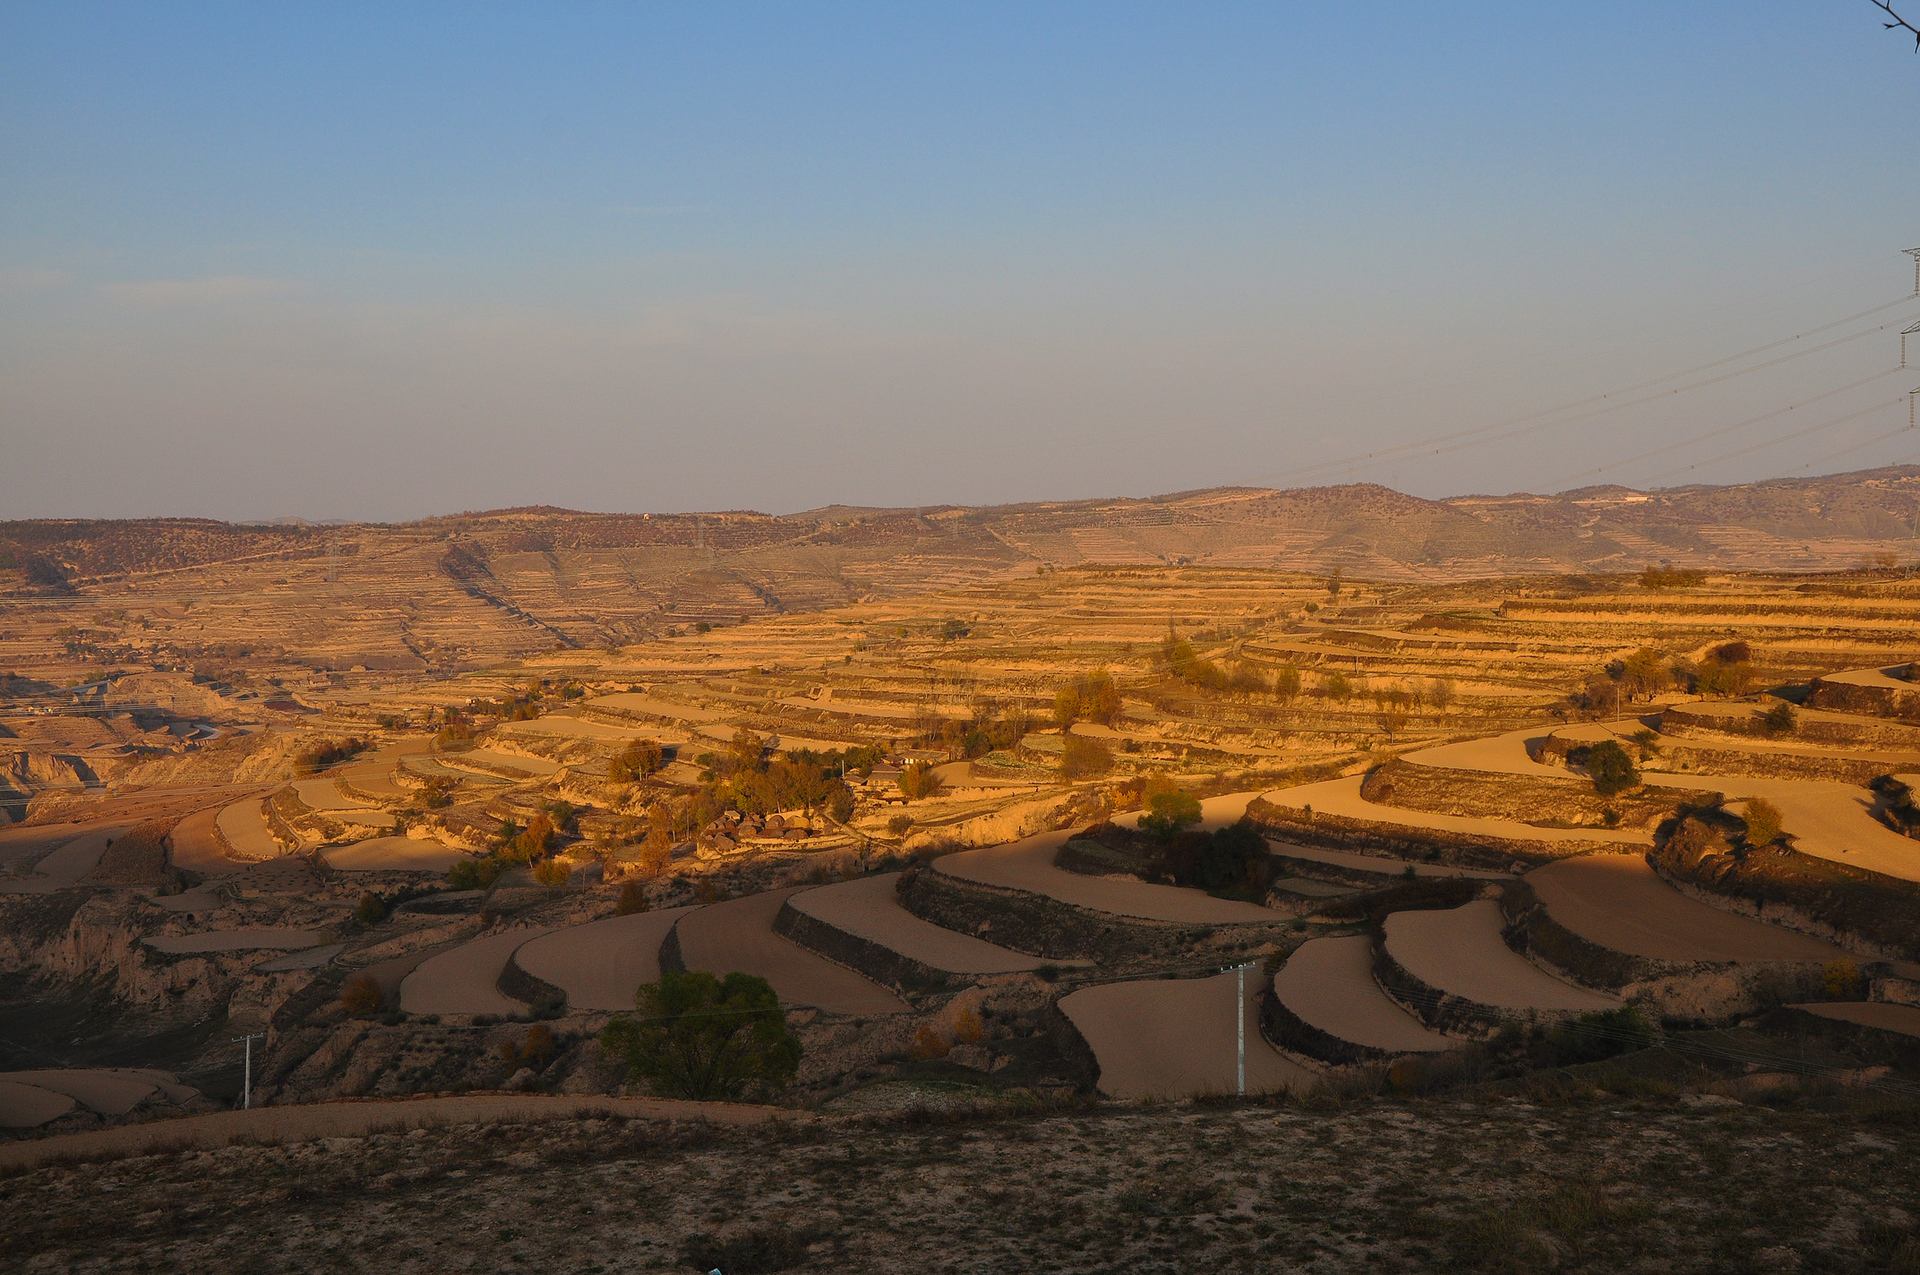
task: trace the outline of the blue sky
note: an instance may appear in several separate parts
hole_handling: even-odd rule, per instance
[[[1834,329],[1835,348],[1642,405],[1466,448],[1414,447],[1774,341],[1905,295],[1920,234],[1920,59],[1859,2],[1595,5],[172,5],[0,4],[0,517],[149,513],[388,518],[533,502],[599,509],[798,508],[1149,493],[1222,483],[1375,480],[1424,494],[1727,479],[1920,459],[1905,423],[1893,332],[1920,317],[1920,302]],[[1609,469],[1618,459],[1771,413],[1763,423]]]

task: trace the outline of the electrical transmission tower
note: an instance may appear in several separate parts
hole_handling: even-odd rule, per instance
[[[1914,296],[1920,296],[1920,246],[1903,251],[1908,255],[1913,256],[1915,263],[1915,283]]]
[[[1904,369],[1907,364],[1907,338],[1912,335],[1920,334],[1920,320],[1900,332],[1900,367]]]

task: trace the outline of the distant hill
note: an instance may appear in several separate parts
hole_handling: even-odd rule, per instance
[[[1048,567],[1182,563],[1326,573],[1376,580],[1437,582],[1494,575],[1635,570],[1652,563],[1744,570],[1824,570],[1919,557],[1920,465],[1819,477],[1641,491],[1606,485],[1551,495],[1480,495],[1428,500],[1370,484],[1283,490],[1225,487],[1155,497],[909,509],[831,507],[781,516],[746,511],[669,515],[589,513],[542,507],[451,515],[398,524],[236,524],[200,519],[0,521],[0,592],[16,598],[217,597],[230,605],[252,595],[286,609],[331,598],[337,614],[388,616],[422,660],[450,642],[466,656],[632,639],[676,623],[718,622],[976,582]],[[465,616],[468,642],[431,630]]]

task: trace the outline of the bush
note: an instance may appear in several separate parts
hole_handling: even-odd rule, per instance
[[[952,1048],[951,1042],[935,1028],[930,1025],[923,1025],[916,1032],[910,1050],[911,1057],[920,1061],[928,1061],[946,1057]]]
[[[1199,888],[1214,893],[1263,894],[1270,881],[1272,861],[1263,837],[1251,822],[1245,819],[1209,834],[1193,834],[1182,837],[1167,848],[1162,859],[1164,874],[1176,884]]]
[[[629,881],[622,885],[616,904],[615,911],[616,915],[632,915],[650,910],[650,901],[647,891],[639,882]]]
[[[507,1040],[500,1043],[496,1050],[499,1057],[510,1065],[528,1066],[538,1070],[545,1067],[557,1053],[558,1043],[554,1033],[547,1025],[542,1023],[531,1026],[520,1041]]]
[[[371,974],[361,973],[350,978],[343,984],[338,999],[339,1008],[347,1014],[358,1017],[365,1017],[379,1013],[384,1003],[384,995],[378,982]]]
[[[1822,988],[1827,1000],[1848,1000],[1860,998],[1865,992],[1865,981],[1858,968],[1852,961],[1841,959],[1826,963],[1822,972]]]
[[[449,885],[456,890],[489,889],[505,869],[505,864],[494,856],[463,859],[453,864],[447,875]]]
[[[965,1007],[956,1014],[953,1029],[953,1036],[956,1043],[975,1044],[984,1038],[985,1030],[980,1014],[973,1007]]]
[[[937,796],[944,788],[944,783],[934,771],[934,767],[927,762],[915,762],[904,768],[897,781],[897,785],[902,794],[911,801]]]
[[[563,860],[554,858],[544,860],[534,865],[531,874],[535,882],[550,889],[565,886],[571,875],[571,867]]]
[[[898,813],[889,818],[886,825],[889,834],[896,838],[902,837],[915,825],[914,817],[904,813]]]
[[[352,757],[367,747],[365,741],[357,736],[341,740],[326,740],[306,748],[294,756],[292,763],[296,774],[312,774]]]
[[[1781,811],[1773,803],[1761,798],[1752,798],[1746,802],[1743,817],[1746,839],[1749,845],[1759,847],[1771,845],[1780,839],[1783,831]]]
[[[1623,747],[1616,741],[1610,739],[1601,741],[1585,749],[1581,761],[1593,783],[1595,789],[1601,796],[1611,796],[1637,785],[1639,781],[1638,771]]]
[[[1180,790],[1153,793],[1148,800],[1148,812],[1141,817],[1139,824],[1141,830],[1163,841],[1170,841],[1181,831],[1200,822],[1202,815],[1200,801],[1191,794]]]
[[[647,1082],[658,1094],[697,1100],[737,1100],[752,1092],[772,1093],[790,1084],[796,1072],[802,1048],[788,1027],[777,997],[765,978],[734,971],[719,979],[707,971],[664,972],[660,981],[642,986],[635,997],[639,1016],[615,1018],[601,1033],[602,1047],[622,1058],[631,1077]]]
[[[1068,782],[1104,773],[1112,769],[1114,761],[1111,751],[1099,741],[1068,733],[1063,739],[1062,756],[1060,770],[1062,779]]]
[[[365,927],[376,924],[385,918],[388,912],[387,904],[381,896],[371,892],[363,892],[357,901],[354,911],[354,920]]]
[[[1798,715],[1792,704],[1782,701],[1761,714],[1759,719],[1763,730],[1767,735],[1774,736],[1794,733],[1798,726]]]

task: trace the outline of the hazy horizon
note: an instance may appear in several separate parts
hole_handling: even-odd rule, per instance
[[[181,516],[389,521],[532,504],[624,512],[1006,504],[1240,485],[1288,487],[1367,481],[1423,496],[1730,482],[1920,462],[1905,397],[1920,381],[1920,343],[1898,370],[1898,331],[1920,318],[1908,248],[1920,245],[1920,57],[1879,28],[1872,7],[1711,4],[1429,11],[1079,6],[928,11],[854,5],[564,9],[342,6],[312,15],[225,5],[11,7],[0,24],[0,452],[0,517]]]

